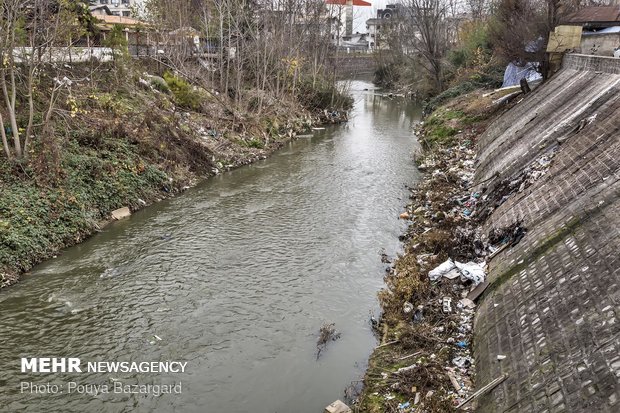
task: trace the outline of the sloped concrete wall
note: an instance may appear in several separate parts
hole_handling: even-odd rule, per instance
[[[530,186],[510,194],[488,219],[485,230],[502,227],[521,220],[529,232],[516,246],[506,249],[491,260],[489,277],[490,285],[481,300],[476,318],[474,351],[476,359],[477,383],[479,387],[505,373],[508,379],[479,401],[478,412],[616,412],[620,410],[620,211],[620,60],[578,55],[567,55],[560,72],[500,118],[480,139],[476,181],[490,193],[498,188],[502,180],[512,180],[544,153],[552,158],[549,170]],[[506,355],[505,360],[497,361],[497,355]]]

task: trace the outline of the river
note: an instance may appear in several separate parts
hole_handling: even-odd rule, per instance
[[[377,295],[386,266],[379,261],[381,248],[393,257],[400,249],[399,237],[406,225],[397,219],[407,201],[407,188],[419,177],[410,155],[417,145],[410,128],[421,117],[418,105],[375,95],[369,82],[353,81],[350,88],[355,100],[349,123],[316,132],[313,137],[297,139],[266,160],[214,177],[176,197],[159,203],[106,227],[104,231],[35,268],[21,283],[0,293],[0,411],[22,412],[142,412],[319,413],[331,402],[343,396],[343,391],[352,381],[361,379],[369,355],[376,342],[369,325],[369,312],[378,313]],[[162,360],[187,361],[185,373],[96,373],[84,371],[86,361],[158,361]],[[20,357],[80,357],[83,373],[32,374],[20,372]],[[127,384],[182,383],[182,394],[146,395],[112,393],[115,380]],[[319,329],[324,322],[333,322],[341,335],[316,359],[316,343]],[[108,385],[111,393],[77,393],[78,387],[69,394],[68,383]],[[35,394],[20,383],[58,384],[58,393]]]

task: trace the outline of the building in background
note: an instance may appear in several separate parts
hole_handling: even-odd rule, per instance
[[[367,49],[367,44],[362,36],[366,34],[358,33],[353,33],[354,7],[370,7],[371,3],[364,0],[324,0],[328,7],[328,12],[337,22],[336,26],[335,43],[338,47],[342,47],[351,50],[351,48],[358,49]]]
[[[91,10],[94,14],[103,14],[99,12],[106,6],[110,14],[114,16],[131,17],[133,14],[136,6],[137,0],[90,0]],[[103,13],[106,14],[108,13],[106,12]]]
[[[368,34],[368,45],[370,50],[385,49],[389,48],[388,37],[398,31],[402,23],[402,16],[399,15],[401,7],[399,4],[388,4],[385,9],[378,9],[376,18],[371,18],[366,21],[366,27]]]

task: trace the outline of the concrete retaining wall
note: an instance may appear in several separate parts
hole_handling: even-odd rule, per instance
[[[613,56],[614,49],[620,47],[620,33],[587,34],[584,33],[581,38],[580,48],[582,53],[588,53],[603,56]]]
[[[601,72],[615,74],[620,74],[620,59],[618,58],[603,56],[598,56],[579,54],[568,54],[564,56],[562,66],[563,69],[569,69],[581,71],[586,71]]]
[[[354,78],[360,75],[373,75],[376,69],[376,59],[372,54],[345,54],[330,59],[330,64],[334,69],[340,78]]]
[[[522,221],[528,232],[516,246],[506,249],[491,260],[489,278],[491,284],[481,299],[475,322],[475,352],[478,388],[506,372],[508,379],[479,401],[478,412],[611,412],[620,410],[620,231],[620,59],[578,55],[566,55],[562,70],[496,121],[480,138],[476,181],[490,193],[497,190],[501,181],[514,179],[544,154],[552,158],[549,170],[540,178],[520,192],[511,193],[487,220],[485,231]],[[506,359],[499,361],[496,355],[506,355]]]

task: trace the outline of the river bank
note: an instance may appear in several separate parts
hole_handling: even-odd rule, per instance
[[[165,79],[145,73],[141,67],[123,67],[123,82],[117,78],[121,69],[113,65],[97,69],[100,77],[96,83],[89,78],[89,67],[76,65],[67,69],[67,79],[82,79],[70,82],[69,97],[60,104],[61,124],[57,125],[53,138],[33,141],[28,162],[9,162],[3,157],[0,161],[0,288],[15,284],[22,274],[39,262],[57,255],[64,248],[79,243],[101,229],[111,218],[111,211],[124,207],[134,211],[183,191],[203,179],[265,158],[301,133],[312,133],[311,129],[317,125],[346,121],[346,106],[305,108],[299,101],[277,101],[261,95],[262,109],[258,111],[233,105],[228,98],[196,87],[171,74]]]
[[[404,253],[395,260],[385,277],[386,287],[378,294],[383,313],[375,328],[381,342],[370,358],[363,391],[354,409],[361,412],[403,412],[410,411],[443,412],[456,411],[456,406],[464,402],[474,389],[473,322],[476,296],[471,294],[479,280],[466,279],[463,269],[429,279],[429,272],[446,262],[467,263],[473,268],[484,268],[484,262],[495,250],[496,240],[484,240],[479,227],[479,217],[472,216],[476,204],[484,202],[478,193],[472,191],[476,139],[505,108],[498,96],[485,95],[482,91],[476,91],[448,102],[434,111],[416,131],[424,150],[417,162],[425,176],[411,192],[411,201],[401,218],[412,221],[403,237]]]

